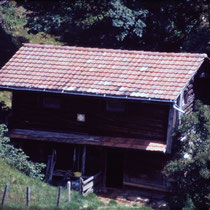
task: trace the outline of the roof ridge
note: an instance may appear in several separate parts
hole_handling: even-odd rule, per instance
[[[128,54],[140,54],[158,56],[178,56],[195,57],[199,57],[208,58],[207,54],[205,53],[197,53],[179,52],[168,52],[150,51],[136,50],[112,49],[106,48],[86,47],[74,46],[58,45],[40,44],[27,43],[23,43],[23,46],[42,48],[46,48],[61,49],[71,50],[76,49],[80,51],[89,51],[100,52],[100,51],[104,52]]]

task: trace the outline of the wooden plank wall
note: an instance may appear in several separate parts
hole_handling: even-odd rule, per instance
[[[186,115],[187,114],[189,113],[193,110],[194,100],[195,102],[195,97],[193,81],[191,81],[188,86],[184,89],[181,95],[182,105],[183,112],[184,110]]]
[[[13,98],[13,115],[9,122],[11,122],[10,126],[15,128],[39,129],[65,131],[82,132],[95,135],[115,136],[132,137],[136,137],[144,139],[157,140],[165,142],[166,140],[169,106],[160,104],[156,104],[128,101],[121,101],[124,105],[126,111],[120,112],[111,112],[106,110],[106,100],[99,98],[84,97],[65,95],[54,95],[31,92],[15,92]],[[48,108],[43,108],[43,98],[47,96],[54,97],[60,99],[60,108],[56,109]],[[78,113],[85,114],[85,122],[78,122],[76,117]]]
[[[187,85],[183,90],[180,96],[181,103],[180,106],[185,112],[185,114],[192,112],[195,100],[200,100],[205,104],[210,104],[210,75],[209,66],[210,62],[207,58],[205,61],[198,71],[198,73],[191,79]]]

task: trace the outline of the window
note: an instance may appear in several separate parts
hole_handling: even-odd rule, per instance
[[[77,121],[81,122],[85,122],[85,114],[77,114]]]
[[[117,101],[107,101],[106,104],[106,110],[110,112],[124,112],[125,110],[125,104],[121,102]]]
[[[60,107],[60,102],[59,98],[51,97],[52,96],[47,96],[43,98],[43,107],[46,108],[55,109],[59,109]]]

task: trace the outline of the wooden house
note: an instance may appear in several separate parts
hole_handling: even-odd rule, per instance
[[[103,185],[109,187],[119,187],[130,186],[161,190],[166,190],[167,185],[162,174],[162,170],[171,152],[172,144],[172,134],[179,123],[180,117],[183,113],[187,113],[192,110],[194,100],[199,97],[198,92],[203,93],[202,89],[207,82],[202,75],[208,71],[209,65],[209,60],[206,54],[174,53],[153,52],[118,50],[46,45],[30,44],[24,44],[2,69],[0,73],[0,89],[12,91],[12,110],[9,120],[9,134],[14,143],[22,147],[32,160],[46,162],[49,154],[55,149],[57,153],[57,159],[55,167],[55,171],[60,169],[65,170],[79,171],[88,176],[102,171],[103,177]],[[198,82],[203,79],[202,83]]]

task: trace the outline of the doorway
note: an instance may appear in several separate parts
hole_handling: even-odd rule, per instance
[[[106,185],[107,187],[122,188],[123,184],[123,173],[124,159],[124,155],[123,151],[116,149],[110,149],[108,150],[107,151],[107,166],[106,181]]]

